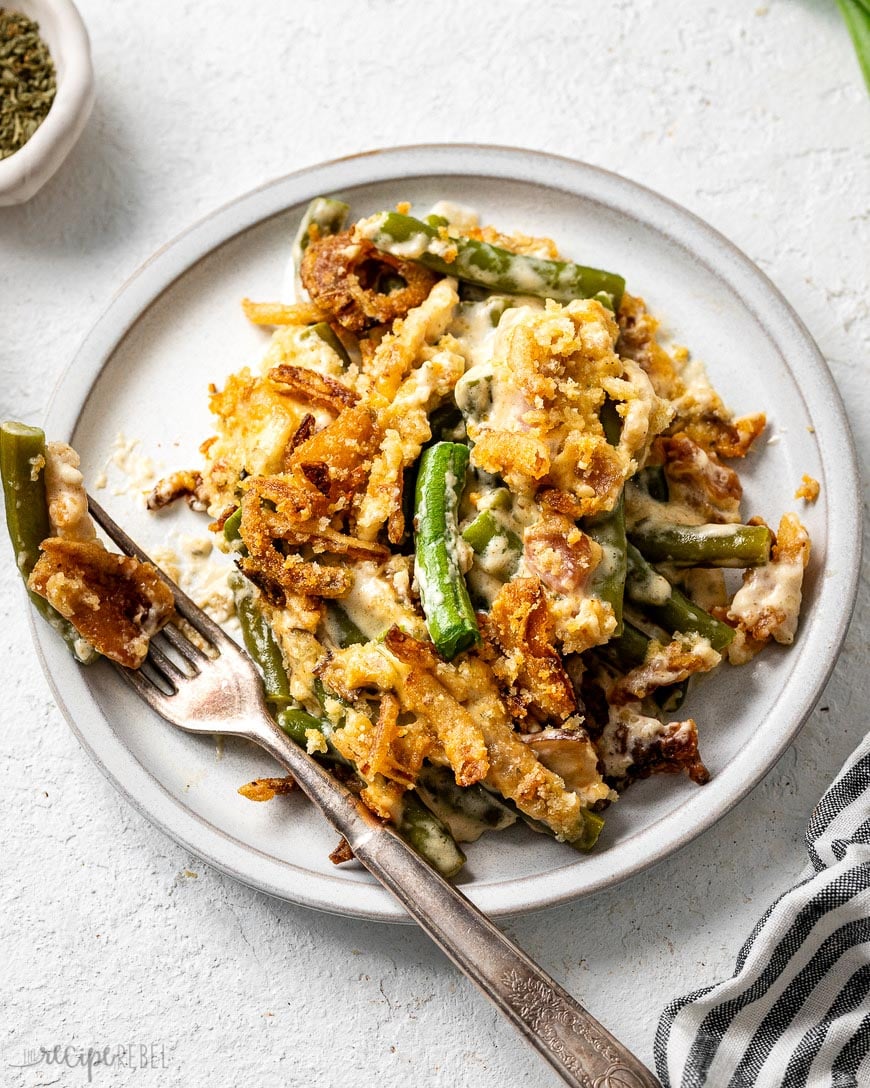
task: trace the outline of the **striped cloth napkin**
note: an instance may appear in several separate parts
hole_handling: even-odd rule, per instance
[[[807,829],[806,842],[811,865],[802,881],[779,897],[761,918],[740,951],[733,977],[673,1000],[662,1013],[655,1043],[656,1068],[665,1088],[861,1088],[870,1087],[870,737],[869,733],[817,805]]]

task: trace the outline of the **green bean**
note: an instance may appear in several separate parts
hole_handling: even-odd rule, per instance
[[[396,212],[385,212],[371,219],[366,233],[377,248],[402,258],[414,260],[437,272],[464,280],[500,293],[532,295],[563,302],[594,296],[606,297],[612,309],[618,308],[626,283],[621,276],[561,260],[550,260],[514,253],[491,244],[463,237],[451,238],[446,242],[440,237],[439,230],[425,222]],[[444,254],[454,250],[453,260],[445,259]]]
[[[287,706],[291,701],[288,679],[281,651],[271,627],[261,611],[250,582],[239,573],[231,572],[228,580],[234,599],[236,613],[242,632],[244,644],[251,658],[258,664],[263,675],[266,699],[275,710]]]
[[[240,528],[242,519],[242,510],[239,506],[225,521],[223,527],[223,533],[226,541],[237,551],[244,549],[244,545],[242,541]]]
[[[583,807],[581,813],[583,824],[583,828],[580,834],[569,843],[573,848],[585,852],[591,850],[596,844],[605,823],[604,817]]]
[[[481,365],[470,369],[459,380],[454,389],[454,399],[466,423],[479,423],[487,416],[492,407],[493,374],[491,366],[485,368]]]
[[[764,565],[769,561],[772,536],[767,527],[735,524],[707,524],[695,526],[644,520],[629,530],[629,537],[645,558],[653,562],[669,562],[679,567],[703,566],[744,568]]]
[[[625,621],[620,635],[611,639],[605,644],[597,648],[597,652],[622,672],[627,672],[645,662],[649,649],[652,640],[638,628],[629,622]]]
[[[480,639],[478,627],[458,558],[459,540],[457,510],[464,483],[469,457],[468,446],[442,441],[424,451],[421,457],[415,492],[415,571],[428,632],[438,650],[448,661]]]
[[[302,219],[294,241],[292,253],[294,265],[298,275],[302,257],[311,240],[311,227],[315,226],[318,237],[337,234],[343,230],[350,207],[345,203],[332,198],[318,197],[311,201]]]
[[[443,440],[455,441],[458,434],[465,436],[464,420],[461,411],[454,403],[447,403],[435,409],[429,416],[429,425],[431,433],[430,444]]]
[[[334,351],[341,360],[343,367],[347,368],[351,361],[347,351],[338,336],[327,322],[319,322],[306,329],[305,336],[314,335]]]
[[[458,873],[466,861],[466,857],[443,822],[411,791],[403,796],[403,811],[396,828],[400,836],[443,877],[450,879]]]
[[[666,473],[663,465],[649,465],[638,471],[632,479],[641,489],[653,499],[659,502],[666,503],[669,499],[669,490]]]
[[[367,637],[354,622],[342,606],[334,601],[327,601],[326,606],[326,623],[328,632],[334,642],[342,649],[352,645],[362,645],[369,641]]]
[[[582,825],[573,839],[566,841],[568,845],[577,850],[587,852],[595,846],[605,822],[603,817],[585,808],[580,808],[579,813],[580,821]],[[552,838],[557,837],[552,829],[542,822],[534,819],[521,812],[510,799],[502,799],[504,804],[517,814],[518,818],[533,830]]]
[[[307,747],[308,739],[307,733],[311,730],[315,730],[326,737],[325,722],[297,708],[288,707],[276,713],[276,721],[282,730],[298,744],[303,747]]]
[[[41,429],[13,421],[5,421],[0,428],[0,474],[3,484],[7,527],[20,574],[26,583],[40,555],[40,544],[51,535],[43,469],[45,461],[45,435]],[[70,622],[54,609],[45,598],[28,589],[29,596],[36,610],[64,639],[76,658],[83,664],[89,664],[99,656]]]
[[[624,497],[621,493],[613,510],[605,514],[583,520],[583,530],[602,548],[602,557],[589,582],[589,591],[610,606],[617,622],[613,634],[619,637],[623,628],[623,607],[626,573],[626,538]]]
[[[413,794],[407,792],[402,799],[402,813],[396,824],[397,833],[445,878],[451,878],[460,871],[466,859],[444,823]],[[317,756],[325,762],[353,768],[352,764],[343,757],[331,741],[332,725],[300,710],[289,708],[278,713],[276,720],[287,735],[303,748],[307,748],[311,732],[315,731],[324,738],[326,751],[317,752]]]
[[[503,800],[476,783],[466,787],[459,787],[450,768],[424,764],[417,778],[417,789],[430,810],[434,812],[451,830],[455,837],[472,842],[487,830],[500,830],[516,822],[517,814]]]
[[[617,501],[612,510],[584,520],[582,524],[584,531],[602,548],[602,557],[590,580],[589,587],[591,593],[610,605],[616,620],[614,635],[618,637],[623,630],[623,607],[626,573],[626,532],[624,491],[621,491]],[[607,397],[601,409],[601,421],[608,443],[613,446],[618,445],[621,435],[622,421],[612,400]]]
[[[469,525],[462,531],[462,537],[472,548],[477,555],[483,554],[494,541],[515,556],[515,567],[519,563],[523,550],[523,543],[520,537],[496,518],[489,508],[479,513]]]
[[[676,712],[682,705],[688,692],[689,678],[682,681],[656,689],[650,697],[662,713],[670,715]]]
[[[646,614],[669,633],[697,633],[708,639],[715,650],[721,651],[734,639],[734,629],[698,606],[651,567],[635,547],[629,543],[627,551],[628,569],[626,586],[629,599],[643,609]]]

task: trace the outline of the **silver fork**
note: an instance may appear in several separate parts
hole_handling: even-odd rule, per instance
[[[174,596],[176,612],[207,643],[208,651],[195,644],[178,624],[170,622],[150,645],[146,669],[131,670],[116,666],[123,678],[163,718],[188,732],[237,736],[256,742],[285,768],[351,847],[354,855],[397,899],[444,952],[476,984],[571,1088],[662,1088],[651,1072],[504,934],[457,889],[441,877],[390,828],[377,820],[354,795],[281,731],[266,708],[260,674],[250,657],[157,567]],[[89,509],[95,520],[122,551],[149,563],[148,557],[90,496]],[[185,665],[181,667],[161,646],[165,638]]]

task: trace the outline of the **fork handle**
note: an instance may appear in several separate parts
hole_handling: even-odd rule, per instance
[[[393,830],[377,821],[348,790],[298,748],[267,715],[269,732],[259,740],[293,775],[302,789],[350,844],[356,858],[381,882],[449,957],[500,1010],[571,1088],[662,1088],[652,1073],[528,956],[499,930],[470,900],[423,861]]]

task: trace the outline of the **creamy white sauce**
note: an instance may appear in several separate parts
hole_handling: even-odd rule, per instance
[[[479,226],[479,217],[476,211],[469,207],[458,203],[446,200],[442,200],[435,203],[431,210],[431,214],[445,218],[448,222],[448,231],[455,233],[462,234],[469,232]]]
[[[354,579],[350,591],[339,602],[349,618],[369,640],[380,639],[393,624],[414,631],[420,621],[400,600],[395,588],[380,566],[374,563],[359,563],[354,566]]]
[[[49,442],[46,447],[45,464],[43,469],[47,504],[52,535],[68,540],[79,541],[93,540],[96,535],[94,524],[89,516],[87,498],[82,474],[79,470],[80,457],[72,448],[63,442]]]
[[[803,563],[799,560],[772,562],[762,567],[752,569],[745,582],[735,595],[728,612],[729,618],[740,621],[750,630],[758,622],[773,613],[781,618],[772,631],[775,640],[783,644],[792,644],[796,632],[802,597]]]

